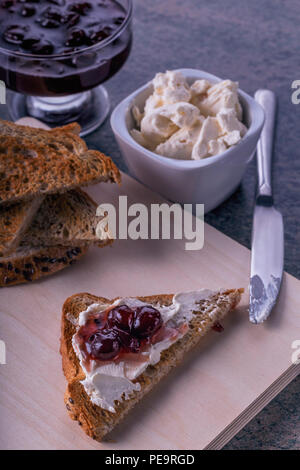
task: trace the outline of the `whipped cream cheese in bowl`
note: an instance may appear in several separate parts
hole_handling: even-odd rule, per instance
[[[242,108],[239,101],[238,92],[238,83],[226,80],[214,84],[206,79],[198,79],[190,85],[181,72],[177,71],[169,71],[156,74],[152,82],[154,90],[146,101],[142,113],[138,106],[133,105],[132,111],[137,127],[130,131],[132,137],[142,146],[162,156],[179,159],[187,159],[198,160],[222,153],[232,146],[237,144],[246,133],[247,129],[242,122]]]
[[[115,108],[111,118],[112,129],[131,174],[149,187],[171,201],[182,203],[204,203],[206,213],[213,209],[231,195],[240,183],[248,163],[253,156],[264,121],[264,114],[262,109],[249,95],[238,89],[238,84],[230,80],[223,80],[206,72],[192,69],[180,69],[156,74],[153,80],[130,95]]]

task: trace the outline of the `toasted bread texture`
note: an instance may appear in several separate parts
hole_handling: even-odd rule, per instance
[[[62,192],[81,186],[97,183],[103,181],[120,182],[120,175],[119,171],[110,158],[98,151],[88,149],[84,141],[76,133],[78,126],[72,123],[71,128],[67,126],[50,130],[39,129],[21,125],[6,121],[0,120],[0,204],[6,204],[23,200],[27,200],[40,195]]]
[[[19,244],[23,236],[33,219],[45,196],[37,196],[37,197],[27,201],[14,203],[8,207],[0,205],[0,257],[12,253]]]
[[[34,248],[30,247],[19,247],[12,255],[4,257],[0,257],[0,287],[6,287],[27,282],[31,282],[45,276],[52,274],[73,264],[88,250],[87,246],[76,247],[72,246],[67,247],[63,246],[54,246],[52,247],[38,247]]]
[[[29,226],[41,204],[45,197],[41,195],[28,200],[15,203],[8,205],[0,205],[0,257],[12,253],[19,244],[25,232]],[[76,123],[72,123],[51,131],[54,132],[58,131],[62,132],[68,132],[79,136],[80,126]],[[35,123],[34,118],[32,123]],[[37,121],[39,125],[41,124]]]
[[[193,311],[193,317],[189,323],[189,330],[181,339],[162,352],[160,361],[156,364],[148,367],[135,381],[140,383],[142,389],[132,392],[130,399],[116,402],[115,413],[106,410],[92,403],[81,382],[85,377],[72,345],[72,338],[76,331],[76,325],[80,312],[86,310],[88,306],[94,303],[112,304],[116,299],[111,300],[86,293],[76,294],[68,298],[63,305],[61,333],[61,350],[63,371],[68,383],[65,395],[65,404],[70,417],[78,422],[89,436],[100,442],[152,388],[163,378],[167,375],[170,370],[182,361],[185,353],[197,345],[203,335],[207,333],[215,323],[221,319],[238,304],[243,289],[236,289],[216,292],[210,297],[197,304],[197,311]],[[172,303],[173,295],[158,295],[147,297],[136,297],[140,300],[149,304],[167,306]]]
[[[22,238],[22,244],[34,246],[49,246],[62,245],[69,246],[75,244],[80,246],[92,243],[96,243],[100,246],[104,246],[112,242],[111,238],[104,238],[108,232],[103,233],[103,238],[101,241],[96,235],[96,227],[102,217],[96,217],[97,204],[91,199],[87,193],[79,189],[71,190],[63,194],[48,195],[40,207],[32,223]]]

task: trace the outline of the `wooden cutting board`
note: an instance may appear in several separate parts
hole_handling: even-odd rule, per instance
[[[184,240],[143,241],[121,240],[104,249],[94,248],[76,265],[41,281],[30,284],[1,289],[0,338],[5,341],[7,349],[7,364],[0,367],[0,449],[189,449],[220,448],[300,372],[300,366],[291,365],[291,343],[300,338],[300,304],[299,281],[285,273],[279,302],[270,319],[263,325],[256,326],[249,323],[247,313],[250,251],[210,226],[205,225],[205,247],[199,251],[184,251]],[[76,292],[86,291],[107,297],[146,295],[191,290],[201,287],[216,288],[244,287],[246,291],[240,307],[224,322],[224,333],[211,332],[202,342],[200,347],[187,357],[183,365],[175,370],[149,395],[145,398],[111,436],[111,441],[100,444],[87,437],[76,423],[70,420],[65,409],[63,398],[66,382],[62,374],[59,346],[61,308],[65,298]],[[97,185],[88,191],[99,202],[116,202],[119,195],[128,195],[128,203],[137,202],[161,202],[160,198],[130,177],[124,175],[121,188],[108,184]]]

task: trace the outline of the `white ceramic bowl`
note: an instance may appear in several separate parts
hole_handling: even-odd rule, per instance
[[[243,121],[248,128],[247,132],[238,144],[221,154],[197,161],[191,160],[178,160],[161,156],[144,148],[132,138],[129,131],[135,126],[131,111],[133,105],[135,104],[142,110],[146,100],[153,91],[153,87],[150,81],[122,101],[114,110],[111,117],[111,125],[116,139],[131,174],[143,183],[169,200],[181,203],[204,203],[206,213],[220,204],[233,193],[240,183],[247,166],[254,154],[264,121],[264,111],[256,101],[243,91],[239,90],[239,97],[243,110]],[[179,69],[191,85],[195,80],[203,78],[215,83],[222,79],[203,71],[191,69]]]

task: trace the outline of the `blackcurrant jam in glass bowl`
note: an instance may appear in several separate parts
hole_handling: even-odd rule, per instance
[[[123,65],[130,52],[132,36],[131,32],[132,0],[94,0],[89,1],[63,0],[0,0],[0,79],[4,81],[8,90],[7,102],[11,117],[15,120],[26,115],[30,115],[43,121],[52,127],[76,120],[82,125],[82,135],[89,133],[103,122],[109,112],[109,100],[106,90],[100,84],[112,77]]]

